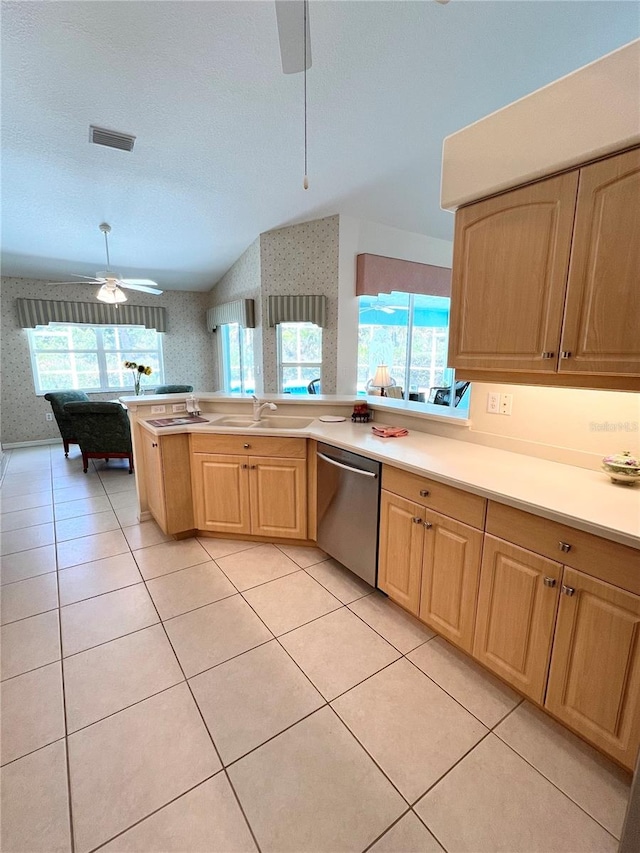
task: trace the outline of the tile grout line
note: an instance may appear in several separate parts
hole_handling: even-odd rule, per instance
[[[166,638],[171,648],[177,663],[185,679],[186,685],[201,721],[213,747],[216,756],[221,766],[221,769],[233,793],[251,836],[259,853],[261,853],[261,849],[241,802],[227,772],[227,770],[198,703],[178,655],[162,620],[145,581],[145,588],[159,619]]]

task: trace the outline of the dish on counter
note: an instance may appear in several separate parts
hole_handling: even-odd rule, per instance
[[[623,451],[623,452],[604,457],[602,467],[605,472],[609,474],[612,482],[628,485],[633,485],[640,480],[640,458],[632,455],[630,451]]]

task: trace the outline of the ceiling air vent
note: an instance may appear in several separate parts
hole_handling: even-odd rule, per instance
[[[136,137],[131,135],[117,132],[94,126],[90,126],[90,142],[101,145],[126,151],[132,151]]]

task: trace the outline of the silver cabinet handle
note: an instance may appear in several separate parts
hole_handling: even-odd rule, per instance
[[[433,525],[432,524],[431,522],[427,521],[426,520],[423,524],[426,529],[431,529]]]
[[[422,523],[422,519],[419,517],[412,517],[412,522],[416,524],[420,524]]]
[[[557,582],[556,579],[548,576],[546,576],[543,581],[545,586],[550,588],[554,588],[555,587]]]
[[[428,497],[430,493],[429,490],[423,489],[419,491],[419,493],[421,497]]]
[[[567,553],[571,550],[572,546],[570,543],[566,543],[566,542],[561,541],[557,544],[559,544],[559,548],[562,552]]]
[[[248,467],[252,470],[256,470],[258,466],[256,465],[251,465]]]
[[[570,597],[574,595],[576,590],[572,587],[563,584],[561,589],[562,593]]]
[[[158,447],[158,444],[154,442],[152,442],[152,447]]]
[[[248,464],[242,464],[241,467],[243,469],[247,469],[249,468]]]
[[[542,353],[542,359],[549,360],[547,359],[552,359],[556,353],[547,351]]]
[[[244,443],[243,445],[244,449],[248,449],[252,446],[248,443]]]
[[[573,354],[569,351],[562,351],[561,354],[561,358],[563,359],[567,359],[571,357],[572,355]]]

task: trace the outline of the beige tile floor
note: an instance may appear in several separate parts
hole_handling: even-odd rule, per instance
[[[628,776],[314,547],[268,545],[217,539],[170,541],[153,522],[136,523],[135,479],[116,463],[98,463],[83,475],[76,450],[67,460],[58,446],[12,450],[1,491],[2,850],[6,853],[129,851],[157,853],[285,852],[458,853],[556,853],[614,853],[628,796]]]

